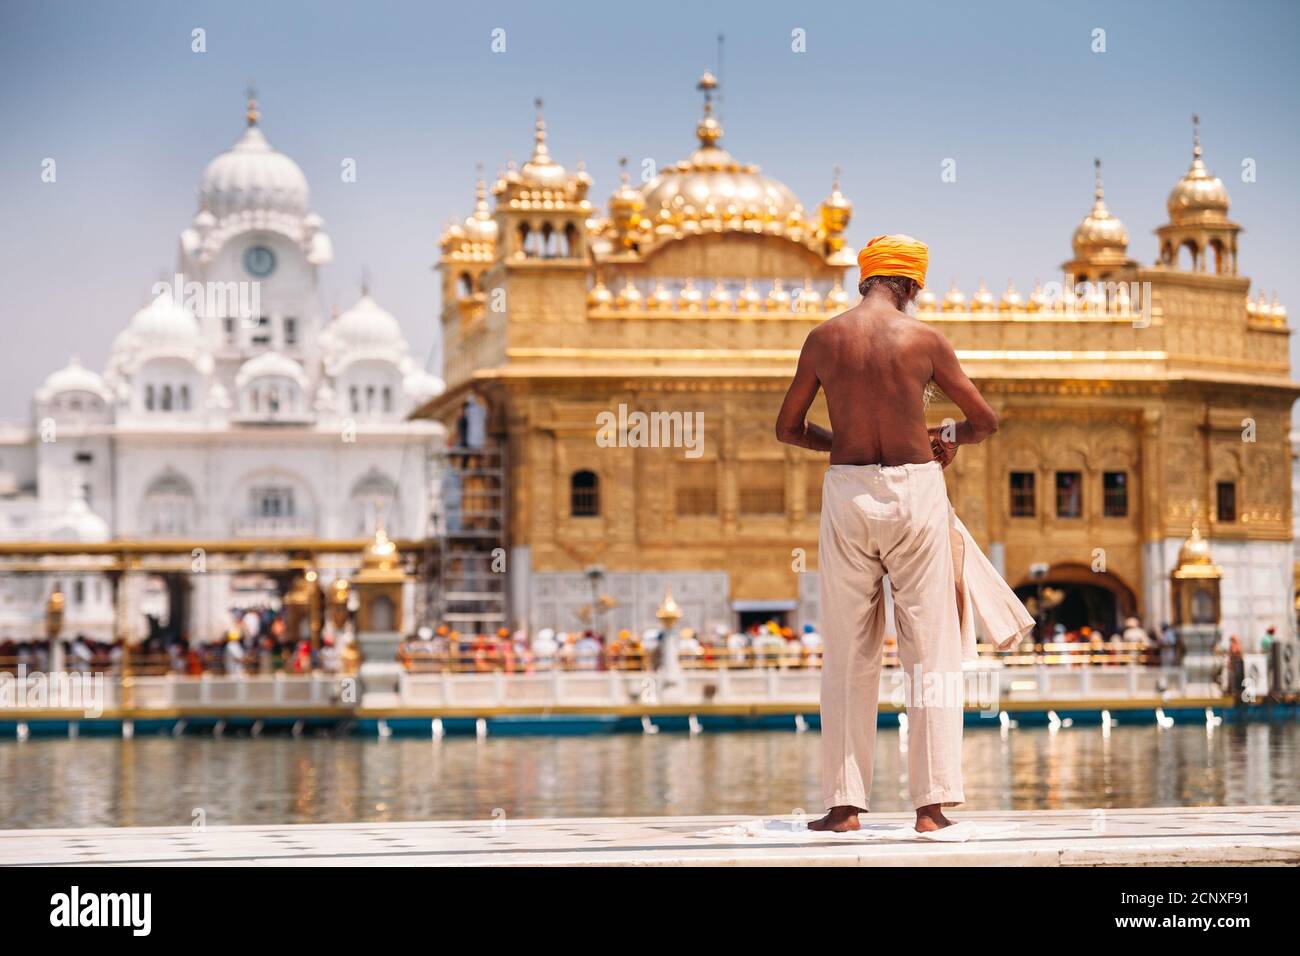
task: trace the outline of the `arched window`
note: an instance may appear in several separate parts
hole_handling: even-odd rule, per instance
[[[145,390],[145,409],[152,411],[155,405],[155,390],[153,384],[147,384]]]
[[[190,411],[190,397],[188,385],[183,384],[179,386],[179,409],[185,411]]]
[[[598,516],[600,512],[599,491],[599,478],[594,472],[587,470],[574,472],[571,478],[571,515],[575,517],[585,517]]]
[[[573,257],[577,255],[578,241],[578,233],[576,228],[573,223],[568,223],[564,229],[564,248],[563,255],[567,257]]]
[[[382,389],[382,398],[383,410],[386,414],[392,412],[393,408],[392,391],[391,387],[386,385]]]
[[[460,298],[469,298],[473,293],[473,282],[468,272],[462,272],[457,281],[458,294]]]

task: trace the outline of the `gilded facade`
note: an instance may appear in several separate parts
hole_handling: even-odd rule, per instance
[[[695,151],[638,187],[624,179],[603,206],[590,197],[592,181],[583,169],[567,170],[551,156],[540,104],[531,159],[479,187],[474,213],[440,237],[446,390],[420,413],[454,424],[470,394],[487,406],[488,435],[504,446],[510,478],[507,499],[511,619],[533,627],[575,628],[594,591],[585,569],[602,568],[598,589],[613,598],[606,627],[647,627],[668,584],[692,627],[732,626],[775,614],[793,625],[816,621],[816,560],[822,456],[776,443],[772,427],[800,347],[810,328],[857,299],[845,233],[853,209],[836,182],[823,202],[807,210],[786,186],[727,153],[711,102],[715,81],[706,73]],[[1292,600],[1290,410],[1299,388],[1290,375],[1286,310],[1257,296],[1238,269],[1238,226],[1228,218],[1228,192],[1203,162],[1198,133],[1190,167],[1174,186],[1151,265],[1129,257],[1127,230],[1106,207],[1099,168],[1093,207],[1075,231],[1064,280],[1030,291],[923,292],[916,313],[942,330],[1003,421],[999,434],[981,446],[963,448],[948,474],[951,497],[974,535],[1023,596],[1049,584],[1068,596],[1052,613],[1067,624],[1114,624],[1132,612],[1151,627],[1169,618],[1169,577],[1195,518],[1223,569],[1223,627],[1248,638],[1289,620]],[[647,447],[644,434],[614,444],[598,441],[600,415],[622,412],[701,414],[705,433],[699,447]],[[933,422],[960,414],[940,396],[929,408]],[[679,437],[666,419],[662,438]]]

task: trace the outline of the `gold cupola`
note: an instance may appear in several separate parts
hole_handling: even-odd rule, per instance
[[[598,275],[594,285],[589,292],[587,301],[590,309],[609,309],[614,300],[613,292],[604,284],[602,276]]]
[[[1199,133],[1199,116],[1193,115],[1194,141],[1191,164],[1188,170],[1173,187],[1166,202],[1170,222],[1174,224],[1186,224],[1192,222],[1224,222],[1230,205],[1229,198],[1223,182],[1209,171],[1202,158],[1202,150]]]
[[[493,219],[487,198],[487,188],[483,173],[483,167],[481,163],[477,165],[477,174],[474,212],[464,221],[464,235],[472,242],[490,246],[495,243],[498,231],[497,223]]]
[[[723,130],[714,110],[714,95],[718,85],[715,77],[707,71],[696,84],[704,98],[704,112],[696,127],[698,147],[686,160],[664,167],[641,191],[643,211],[639,230],[649,244],[707,232],[743,232],[788,236],[816,249],[818,229],[806,221],[803,210],[793,192],[781,182],[761,174],[757,165],[739,163],[721,145]]]
[[[1210,551],[1209,542],[1200,533],[1198,523],[1194,520],[1190,534],[1180,549],[1178,557],[1178,564],[1173,577],[1182,579],[1195,578],[1220,578],[1223,570],[1214,564]]]
[[[1156,230],[1160,245],[1160,263],[1170,269],[1228,276],[1237,276],[1239,226],[1228,219],[1229,199],[1224,183],[1209,171],[1203,160],[1199,129],[1199,117],[1194,114],[1192,164],[1170,192],[1167,203],[1169,221]]]
[[[1094,159],[1094,202],[1092,208],[1076,228],[1072,238],[1073,258],[1062,266],[1064,272],[1078,281],[1097,281],[1103,278],[1109,278],[1117,271],[1127,269],[1137,264],[1127,256],[1128,234],[1121,220],[1111,214],[1105,202],[1100,159]]]
[[[1004,312],[1021,311],[1024,307],[1024,302],[1019,292],[1015,289],[1014,282],[1009,279],[1006,290],[1003,295],[999,303],[999,310]]]
[[[1072,243],[1076,257],[1083,259],[1114,252],[1122,258],[1127,248],[1129,238],[1123,223],[1109,212],[1104,200],[1104,191],[1101,173],[1101,159],[1094,159],[1095,176],[1094,202],[1091,210],[1075,230]]]
[[[853,206],[840,190],[840,165],[833,167],[833,180],[830,194],[820,205],[818,211],[819,235],[825,244],[825,253],[831,263],[848,266],[855,261],[851,251],[847,248],[844,234],[851,218]]]
[[[609,220],[621,246],[626,249],[632,247],[636,241],[634,231],[641,222],[641,211],[644,205],[640,192],[631,186],[628,170],[628,158],[624,156],[619,158],[620,174],[620,185],[611,196],[609,200]]]
[[[995,301],[991,292],[987,288],[981,275],[979,281],[979,285],[971,301],[971,312],[986,312],[995,310]]]
[[[643,295],[629,276],[617,296],[617,306],[621,309],[637,310],[641,308],[643,303]]]
[[[960,291],[954,278],[949,290],[944,296],[942,304],[942,311],[947,312],[956,312],[965,311],[966,307],[966,300],[964,294]]]

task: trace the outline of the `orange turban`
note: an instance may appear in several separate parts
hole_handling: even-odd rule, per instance
[[[874,276],[895,275],[911,278],[924,288],[928,262],[928,245],[907,235],[896,234],[878,236],[870,240],[857,256],[860,269],[860,281]]]

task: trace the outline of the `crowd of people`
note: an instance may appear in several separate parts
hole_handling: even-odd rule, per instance
[[[463,633],[444,625],[421,628],[398,648],[398,662],[409,672],[499,672],[661,670],[668,650],[661,628],[650,628],[637,633],[623,629],[608,637],[593,629],[562,631],[547,627],[531,632],[501,628],[494,633]],[[346,655],[328,629],[314,649],[309,638],[287,634],[282,609],[261,605],[231,609],[229,626],[216,642],[192,642],[185,637],[169,640],[154,628],[146,640],[131,649],[131,667],[136,674],[228,675],[338,673],[349,667]],[[1107,637],[1102,627],[1086,626],[1071,629],[1058,623],[1018,648],[993,655],[1011,664],[1037,662],[1078,666],[1102,666],[1134,663],[1172,667],[1182,663],[1185,649],[1175,628],[1165,622],[1158,631],[1144,629],[1132,616]],[[702,632],[685,626],[677,631],[671,652],[682,669],[745,668],[815,668],[821,665],[822,641],[814,626],[808,623],[798,632],[773,620],[732,631],[720,625]],[[123,668],[123,645],[78,634],[62,638],[63,669],[72,672],[113,672]],[[52,667],[52,643],[46,639],[23,641],[0,639],[0,671],[37,673]],[[1243,645],[1238,635],[1230,634],[1221,643],[1225,682],[1242,668]],[[1257,643],[1258,651],[1267,654],[1277,636],[1271,626]],[[890,667],[897,661],[894,636],[886,635],[885,664]]]
[[[493,672],[528,672],[554,670],[659,670],[665,663],[665,653],[673,653],[682,668],[742,667],[819,667],[822,642],[813,625],[805,625],[800,634],[773,621],[732,632],[720,626],[702,633],[687,627],[676,632],[675,645],[670,652],[660,628],[649,628],[638,634],[623,628],[607,639],[605,635],[592,629],[565,632],[545,627],[530,635],[522,629],[511,632],[503,627],[493,634],[462,634],[444,625],[432,630],[425,628],[399,648],[399,660],[409,671]]]

